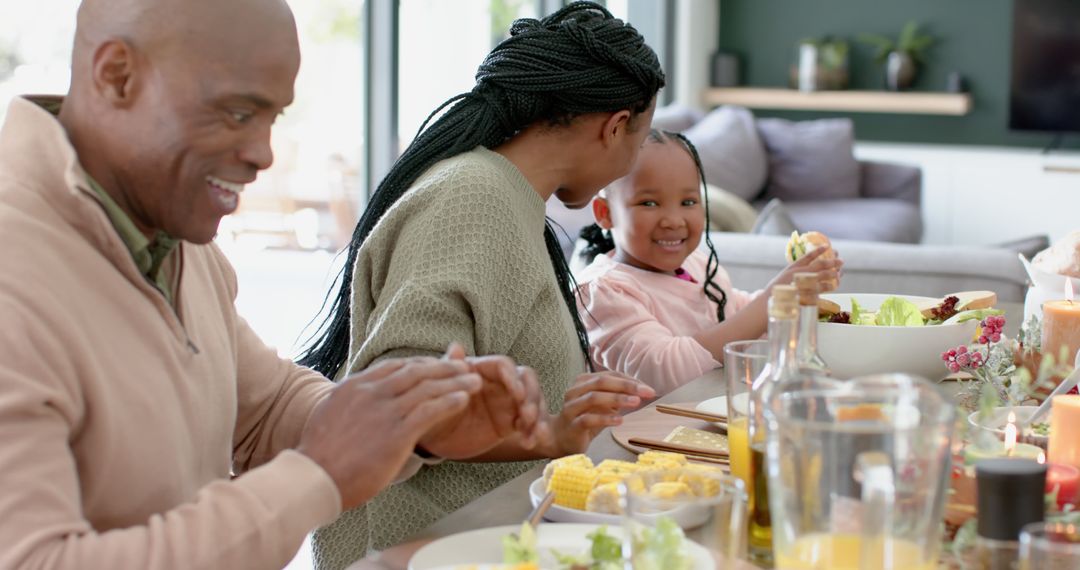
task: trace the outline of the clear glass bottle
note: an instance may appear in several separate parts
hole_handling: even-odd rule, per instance
[[[795,274],[795,286],[798,292],[799,314],[799,327],[796,354],[797,352],[798,368],[830,376],[829,368],[819,353],[817,343],[817,333],[819,318],[818,300],[819,296],[819,280],[817,274],[808,272]]]
[[[798,374],[797,344],[798,332],[798,309],[796,288],[789,285],[776,285],[773,289],[769,304],[768,338],[770,347],[768,363],[753,383],[750,406],[751,475],[753,484],[750,490],[749,519],[749,542],[751,559],[757,564],[772,566],[772,532],[768,498],[767,475],[764,469],[767,438],[767,426],[763,413],[766,403],[779,384],[796,379]]]

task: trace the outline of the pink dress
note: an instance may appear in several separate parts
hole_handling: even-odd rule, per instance
[[[609,255],[599,255],[578,277],[578,308],[589,335],[591,359],[598,370],[613,370],[639,379],[664,394],[721,365],[692,335],[704,329],[718,324],[716,305],[705,296],[703,289],[707,254],[698,250],[684,261],[683,268],[697,283],[690,282],[672,275],[644,270],[614,261]],[[749,293],[733,288],[726,272],[721,267],[713,281],[728,294],[724,318],[729,318],[752,301],[761,292]]]

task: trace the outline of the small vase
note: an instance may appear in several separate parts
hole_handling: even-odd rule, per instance
[[[886,82],[887,88],[891,91],[903,91],[910,88],[914,80],[917,71],[916,64],[908,54],[894,51],[889,53],[886,66]]]

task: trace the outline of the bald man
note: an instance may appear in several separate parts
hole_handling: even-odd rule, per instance
[[[276,356],[235,312],[236,279],[229,264],[211,241],[222,217],[235,211],[245,185],[271,164],[270,131],[277,115],[290,103],[300,61],[294,20],[282,0],[85,0],[79,11],[68,97],[15,99],[0,132],[0,381],[0,568],[280,568],[290,559],[306,534],[420,467],[420,455],[461,459],[484,452],[510,436],[532,443],[544,433],[536,375],[504,358],[466,359],[458,346],[443,358],[388,361],[336,384]]]

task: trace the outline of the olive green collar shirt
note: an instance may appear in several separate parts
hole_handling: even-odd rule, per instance
[[[140,272],[163,293],[170,305],[174,304],[171,268],[162,264],[175,249],[179,240],[168,236],[165,232],[158,230],[152,240],[147,238],[116,202],[100,185],[97,181],[87,175],[91,187],[102,206],[109,220],[130,252]],[[58,97],[34,101],[41,107],[54,116],[59,116],[61,101]]]

